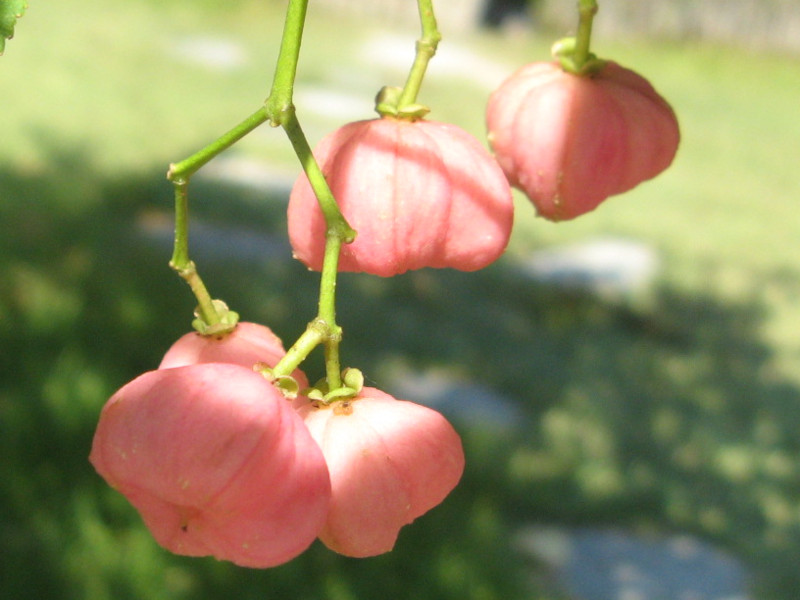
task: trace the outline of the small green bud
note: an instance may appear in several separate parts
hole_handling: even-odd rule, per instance
[[[600,71],[606,65],[607,61],[599,58],[593,53],[589,53],[586,61],[579,65],[575,60],[576,38],[572,37],[568,37],[555,42],[551,48],[551,52],[553,56],[560,64],[563,70],[576,75],[583,76],[591,76]]]
[[[202,335],[207,336],[223,336],[231,332],[235,329],[239,319],[239,315],[237,312],[230,310],[225,302],[221,300],[215,299],[212,304],[217,315],[220,319],[218,323],[212,325],[207,323],[203,318],[199,306],[195,309],[194,314],[195,318],[192,322],[192,327]]]
[[[351,368],[347,368],[342,373],[343,381],[345,386],[355,390],[356,394],[362,390],[364,383],[364,378],[363,374],[359,369]]]
[[[393,116],[397,115],[397,106],[402,93],[402,88],[394,86],[385,86],[377,93],[375,100],[375,110],[382,116]]]
[[[315,387],[312,387],[305,391],[305,393],[310,400],[315,401],[324,401],[325,397],[321,390]]]

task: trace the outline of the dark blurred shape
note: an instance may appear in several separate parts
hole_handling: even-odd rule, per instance
[[[529,16],[529,4],[534,4],[528,0],[486,0],[481,18],[481,25],[487,28],[493,29],[497,29],[503,26],[508,20],[517,19],[527,19]]]

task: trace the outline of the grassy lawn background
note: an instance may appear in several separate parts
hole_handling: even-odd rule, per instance
[[[31,6],[0,61],[0,421],[0,571],[12,598],[333,598],[425,598],[551,598],[540,576],[533,585],[522,573],[540,568],[513,549],[513,533],[521,523],[614,525],[659,532],[689,531],[720,543],[752,565],[758,598],[791,598],[800,583],[795,567],[800,554],[800,412],[800,288],[797,154],[797,59],[698,45],[652,45],[640,40],[596,40],[596,51],[646,74],[676,108],[684,133],[678,159],[668,172],[574,223],[553,225],[536,218],[524,199],[519,198],[516,230],[507,257],[482,273],[420,272],[389,280],[344,275],[340,287],[340,320],[346,331],[345,358],[381,388],[433,374],[489,389],[515,401],[525,418],[504,435],[450,413],[465,438],[469,463],[464,482],[444,505],[404,532],[394,554],[364,561],[346,560],[318,547],[285,567],[261,572],[167,555],[156,547],[130,507],[100,481],[86,460],[96,417],[105,399],[125,381],[155,365],[166,347],[189,327],[192,302],[186,287],[168,270],[171,191],[163,177],[168,163],[187,156],[251,112],[268,92],[282,21],[279,3],[238,2],[235,10],[218,10],[212,2],[78,2]],[[289,259],[280,185],[272,192],[197,178],[193,199],[197,218],[254,245],[251,254],[208,236],[194,254],[214,295],[224,298],[248,320],[265,322],[290,342],[314,313],[317,279]],[[403,38],[401,34],[311,8],[298,81],[297,109],[312,142],[342,123],[342,114],[371,118],[371,98],[382,85],[403,82],[404,61],[377,63],[364,44]],[[520,276],[517,265],[536,248],[610,235],[646,242],[661,252],[663,271],[650,295],[609,302],[549,289]],[[433,107],[432,118],[454,122],[481,136],[487,85],[524,62],[547,57],[552,36],[453,35],[446,35],[420,99]],[[264,161],[284,180],[297,170],[283,133],[264,127],[245,140],[231,155]],[[208,37],[240,43],[245,60],[235,69],[215,69],[185,61],[177,49],[182,41]],[[449,46],[478,54],[480,78],[435,66]],[[327,117],[310,104],[317,90],[338,91],[353,103]],[[320,372],[317,355],[307,365],[312,377]],[[406,36],[410,63],[416,30]]]

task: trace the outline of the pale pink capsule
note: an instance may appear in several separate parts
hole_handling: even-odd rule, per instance
[[[324,138],[313,151],[345,217],[358,234],[355,242],[343,246],[339,266],[340,270],[391,276],[426,267],[477,270],[495,261],[506,248],[512,227],[513,207],[510,188],[501,170],[486,149],[472,136],[454,125],[422,120],[414,121],[386,117],[347,124]],[[289,237],[296,257],[314,270],[321,270],[326,228],[322,213],[306,176],[302,174],[292,190],[288,210]]]
[[[464,469],[464,455],[459,435],[441,414],[431,409],[408,401],[398,400],[374,388],[364,388],[355,399],[320,408],[309,405],[301,410],[308,428],[321,447],[329,468],[332,487],[330,511],[319,538],[333,551],[352,557],[366,557],[388,552],[393,548],[400,529],[443,501],[459,481]]]
[[[513,74],[491,95],[487,108],[488,137],[497,160],[511,183],[525,193],[535,205],[540,215],[554,221],[570,219],[594,209],[609,196],[622,193],[659,174],[672,163],[679,144],[679,126],[672,108],[642,76],[613,62],[607,62],[600,71],[590,76],[580,76],[564,71],[557,62],[540,62],[526,65]]]
[[[89,459],[101,476],[135,506],[158,543],[174,553],[191,556],[211,556],[247,567],[269,567],[284,563],[304,551],[317,536],[326,519],[330,495],[330,483],[324,457],[298,414],[276,389],[259,374],[239,365],[210,363],[147,372],[119,389],[103,407]]]
[[[274,367],[286,354],[282,341],[266,326],[249,322],[239,322],[231,333],[220,336],[204,336],[194,332],[185,334],[172,345],[161,361],[159,369],[171,368],[201,363],[229,363],[251,368],[260,362]],[[297,369],[292,374],[301,389],[308,387],[308,379],[301,370]]]

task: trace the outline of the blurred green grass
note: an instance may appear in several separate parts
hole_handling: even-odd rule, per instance
[[[340,283],[340,320],[346,331],[345,360],[385,388],[399,372],[444,373],[515,399],[525,416],[518,430],[502,434],[453,416],[465,438],[469,462],[464,482],[444,505],[404,531],[393,554],[363,561],[347,560],[318,547],[287,566],[262,572],[171,556],[156,547],[130,507],[98,478],[86,460],[97,415],[104,401],[120,384],[155,365],[166,347],[189,327],[192,302],[187,289],[168,269],[170,192],[164,177],[167,164],[196,150],[252,111],[266,95],[279,41],[281,3],[237,2],[233,11],[211,2],[80,2],[31,6],[0,61],[0,418],[0,564],[4,593],[11,598],[322,598],[437,598],[551,598],[541,567],[516,551],[512,538],[519,523],[604,524],[694,532],[729,548],[753,566],[759,598],[793,598],[800,547],[799,423],[800,375],[800,279],[798,225],[796,58],[745,53],[733,48],[600,39],[595,50],[646,74],[675,107],[683,126],[683,143],[671,170],[572,224],[546,224],[519,198],[515,233],[507,257],[482,273],[420,272],[389,280],[347,275]],[[260,234],[254,250],[279,249],[260,258],[199,251],[196,257],[212,291],[250,319],[271,325],[286,341],[297,335],[315,311],[316,278],[289,259],[281,194],[198,179],[193,192],[196,217],[238,237]],[[600,236],[628,237],[652,244],[662,255],[664,270],[651,296],[615,303],[546,288],[519,275],[517,263],[537,248]],[[351,110],[369,119],[373,94],[383,85],[401,83],[406,71],[363,52],[364,42],[398,37],[398,33],[311,7],[297,89],[337,90],[364,100]],[[482,135],[487,84],[462,75],[431,72],[420,99],[433,107],[433,116]],[[551,36],[448,35],[445,22],[441,59],[449,43],[490,61],[497,79],[523,62],[546,58]],[[215,69],[185,61],[176,50],[182,39],[234,40],[246,59],[233,69]],[[297,170],[282,132],[267,128],[246,139],[233,155],[264,160],[281,173]],[[342,122],[297,102],[312,142]],[[410,60],[416,31],[406,33]],[[307,367],[319,374],[317,355]]]

